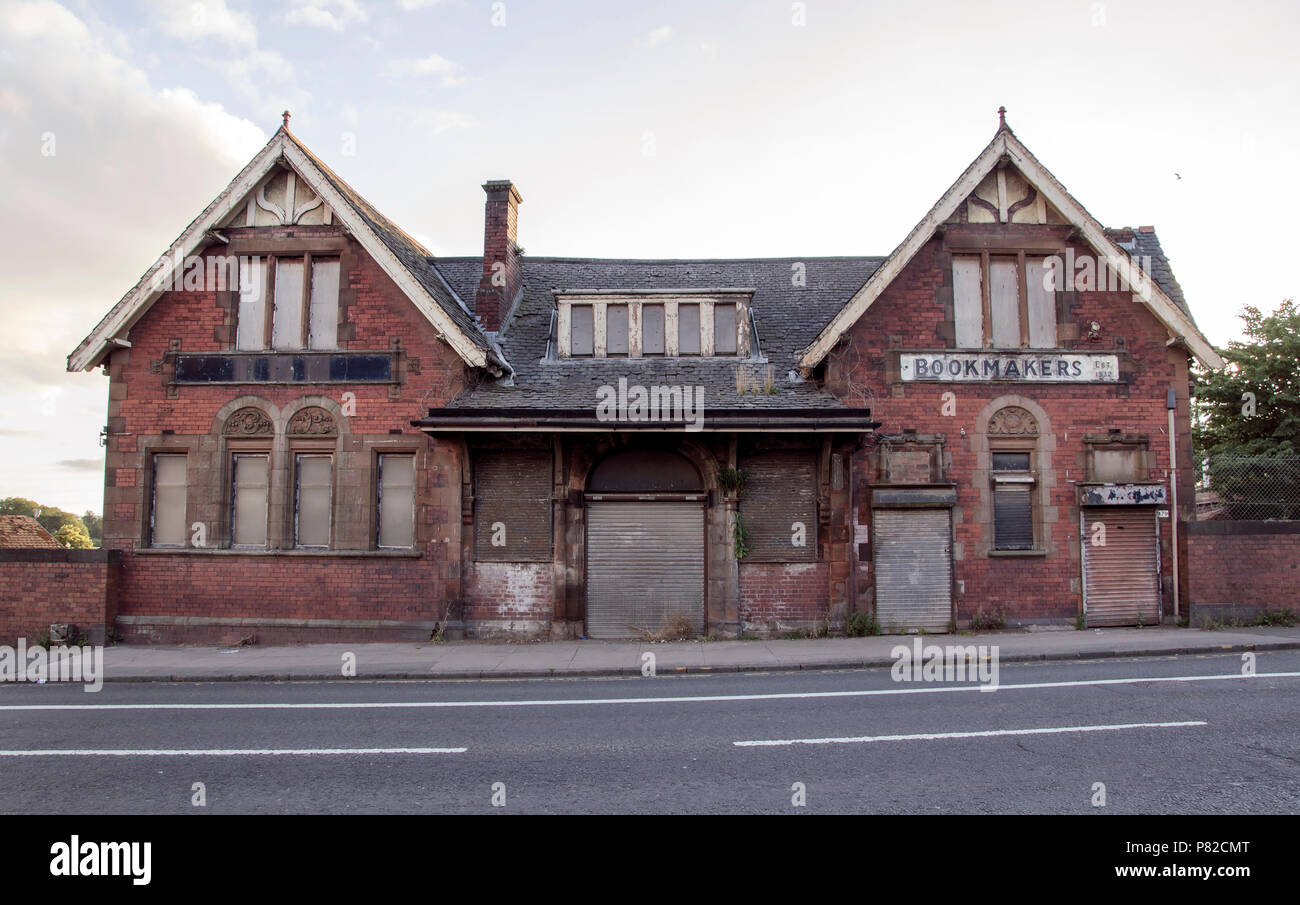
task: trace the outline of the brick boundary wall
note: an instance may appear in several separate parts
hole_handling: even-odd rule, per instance
[[[424,641],[430,638],[446,607],[435,595],[434,564],[422,555],[378,555],[359,552],[314,555],[217,553],[135,554],[124,558],[121,571],[121,602],[116,628],[126,643],[273,644],[349,641]]]
[[[1181,523],[1180,530],[1186,539],[1186,582],[1188,591],[1190,625],[1197,626],[1208,620],[1252,619],[1264,610],[1289,609],[1300,613],[1300,521],[1206,521]]]
[[[22,636],[32,642],[46,635],[51,624],[68,624],[94,644],[104,643],[117,614],[121,553],[114,550],[0,549],[0,643],[10,645]]]

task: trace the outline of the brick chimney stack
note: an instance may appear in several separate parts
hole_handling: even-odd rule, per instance
[[[516,243],[518,206],[523,200],[510,180],[493,180],[482,185],[486,193],[485,231],[483,269],[473,308],[487,331],[498,332],[522,286],[522,270]]]

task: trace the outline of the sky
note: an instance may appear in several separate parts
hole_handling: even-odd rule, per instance
[[[523,196],[518,240],[530,256],[686,258],[888,254],[991,139],[1002,104],[1017,135],[1099,221],[1108,226],[1155,225],[1199,325],[1215,345],[1239,336],[1242,305],[1271,309],[1298,290],[1289,222],[1300,201],[1294,164],[1300,129],[1300,3],[1112,0],[877,2],[870,0],[685,0],[681,2],[477,0],[0,0],[0,464],[0,496],[23,496],[79,513],[102,508],[102,449],[108,382],[99,372],[66,373],[66,356],[269,138],[289,109],[293,133],[370,201],[437,255],[481,254],[484,180],[512,178]]]

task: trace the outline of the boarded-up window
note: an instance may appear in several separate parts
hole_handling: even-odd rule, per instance
[[[714,305],[714,350],[717,355],[731,355],[737,353],[737,339],[736,306],[732,304],[718,304]]]
[[[982,276],[980,258],[975,256],[954,256],[953,261],[953,284],[954,296],[955,340],[957,348],[982,348],[983,340]]]
[[[330,542],[332,479],[332,457],[328,455],[300,454],[295,457],[295,547],[328,547]]]
[[[1092,464],[1092,481],[1111,483],[1129,483],[1145,479],[1145,470],[1142,466],[1143,450],[1137,449],[1104,450],[1096,449],[1091,452]]]
[[[476,560],[501,562],[546,561],[551,560],[551,509],[552,457],[549,451],[513,450],[509,451],[477,451],[474,456],[475,540]]]
[[[265,349],[266,283],[265,261],[259,257],[240,257],[240,266],[236,349],[246,351],[258,351]]]
[[[990,302],[993,345],[997,348],[1016,348],[1020,346],[1019,286],[1017,260],[1013,258],[995,257],[990,259]]]
[[[378,505],[378,546],[382,548],[411,548],[414,544],[415,472],[413,455],[388,454],[379,456]]]
[[[808,451],[776,451],[754,454],[741,459],[740,467],[746,476],[739,508],[749,549],[743,561],[768,562],[804,562],[817,560],[817,474],[815,453]]]
[[[187,457],[182,454],[158,454],[153,457],[152,546],[185,546],[187,538],[186,523],[187,483],[186,473]]]
[[[269,456],[265,454],[235,454],[233,458],[232,499],[232,545],[239,547],[265,547],[267,542],[267,516],[269,477]]]
[[[697,355],[701,353],[700,338],[700,306],[696,304],[680,304],[678,308],[678,350],[680,355]]]
[[[1055,292],[1049,288],[1052,278],[1052,271],[1044,265],[1042,259],[1026,258],[1026,278],[1029,324],[1029,345],[1033,348],[1056,348],[1057,342]]]
[[[312,259],[312,280],[310,289],[309,344],[310,349],[337,349],[337,337],[340,270],[340,259]]]
[[[574,305],[571,309],[571,327],[570,350],[572,355],[579,356],[588,356],[594,354],[594,311],[592,305]]]
[[[1030,466],[1030,452],[992,452],[992,461],[994,476],[993,490],[995,550],[1029,550],[1034,548],[1033,515],[1033,493],[1034,481]]]
[[[272,347],[277,350],[302,348],[304,271],[304,261],[300,259],[277,259],[276,264],[274,290],[274,305],[272,335]]]
[[[641,312],[642,334],[642,353],[646,355],[660,355],[665,354],[665,309],[663,305],[647,305],[642,306]]]
[[[607,355],[627,355],[629,350],[628,305],[608,305],[606,309],[606,326],[607,330],[606,351]]]

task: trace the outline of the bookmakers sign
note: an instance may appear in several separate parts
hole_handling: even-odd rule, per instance
[[[977,382],[1005,381],[1037,383],[1069,383],[1114,382],[1118,380],[1118,358],[1115,354],[1059,353],[1049,352],[1006,353],[1002,352],[976,353],[950,352],[926,353],[903,352],[899,355],[902,381]]]

